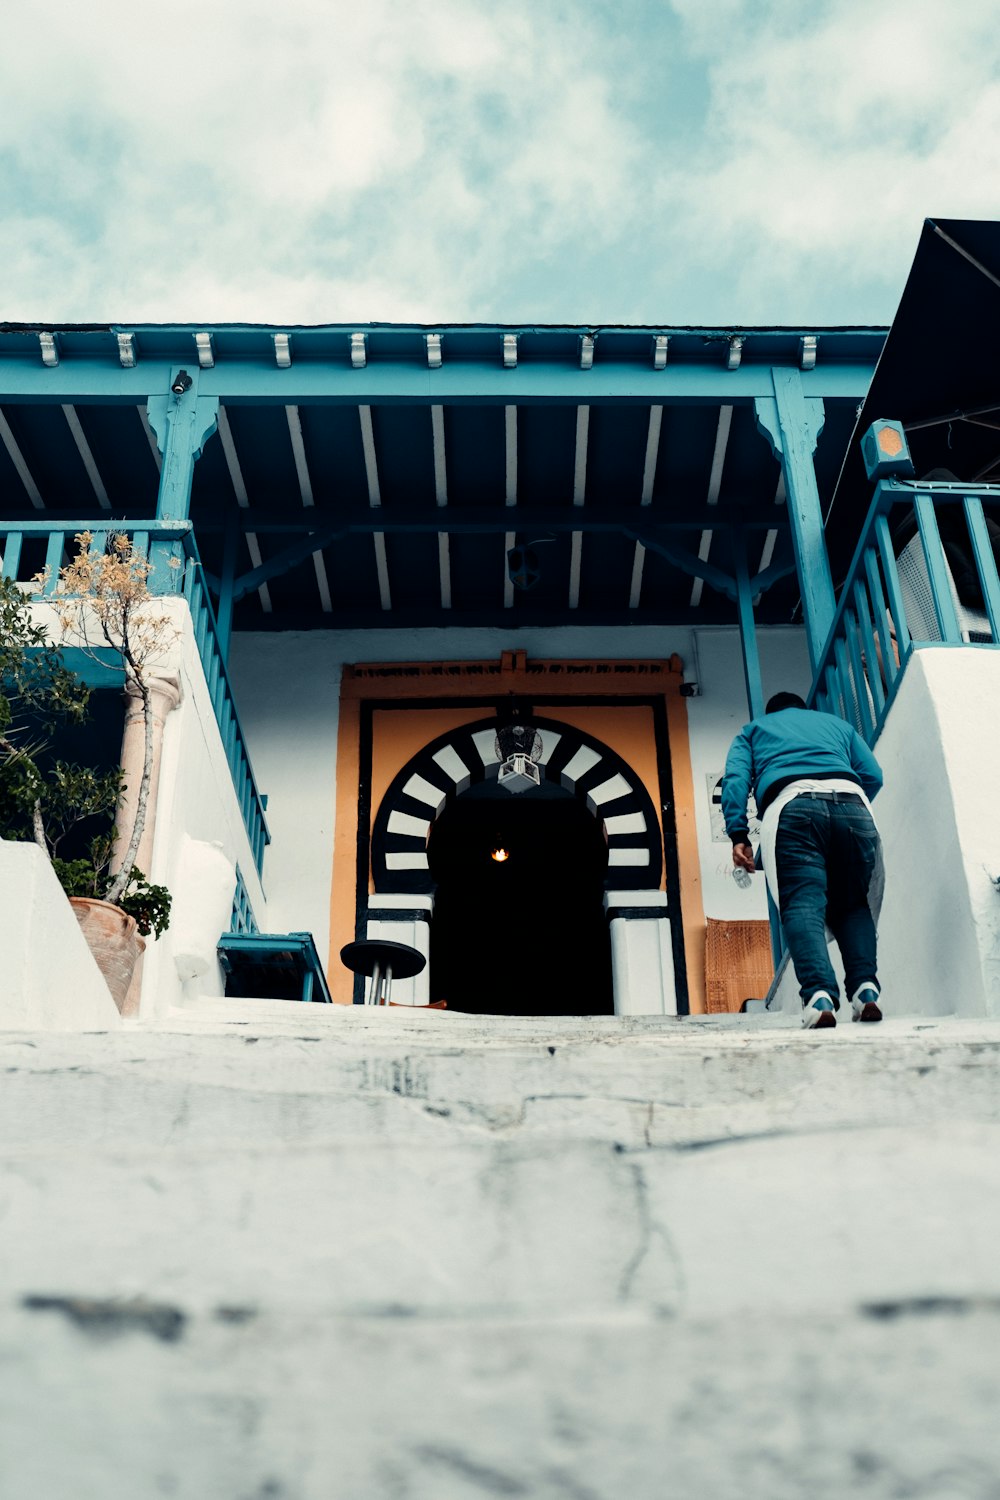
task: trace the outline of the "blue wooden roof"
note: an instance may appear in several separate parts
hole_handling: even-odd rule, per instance
[[[644,540],[666,539],[731,572],[735,527],[750,535],[751,569],[791,557],[777,462],[755,423],[753,399],[770,395],[772,366],[798,369],[805,394],[824,398],[826,419],[815,462],[821,497],[828,502],[885,336],[882,329],[348,325],[282,328],[267,325],[83,326],[1,324],[0,334],[0,519],[87,516],[135,519],[155,516],[160,471],[144,413],[148,398],[164,395],[181,367],[221,403],[220,432],[209,440],[195,468],[191,515],[207,568],[222,572],[226,526],[235,536],[237,574],[252,579],[272,564],[263,588],[247,587],[235,608],[236,628],[477,624],[714,622],[734,619],[733,604],[707,582],[700,585]],[[527,593],[511,589],[506,552],[514,544],[537,543],[540,579]],[[762,597],[760,620],[792,619],[799,595],[793,576]]]

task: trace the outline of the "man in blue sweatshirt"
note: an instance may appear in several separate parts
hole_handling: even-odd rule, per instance
[[[769,700],[764,715],[744,726],[729,749],[722,789],[722,807],[736,868],[754,871],[754,856],[749,840],[747,802],[752,791],[761,821],[761,852],[768,885],[781,913],[786,940],[800,986],[804,1027],[834,1027],[840,1003],[836,977],[829,958],[825,929],[829,926],[840,948],[854,1021],[873,1022],[882,1020],[876,964],[876,930],[870,903],[881,890],[881,847],[869,804],[884,781],[877,760],[855,730],[841,718],[808,708],[798,695],[780,692]]]

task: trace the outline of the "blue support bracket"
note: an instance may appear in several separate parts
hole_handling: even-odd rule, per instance
[[[824,424],[823,400],[804,395],[798,370],[773,366],[771,373],[773,397],[757,397],[754,404],[757,424],[782,466],[812,671],[816,671],[835,615],[836,603],[824,537],[823,519],[813,460],[818,439]]]
[[[722,570],[699,558],[685,548],[659,538],[646,529],[628,526],[622,529],[622,536],[639,543],[647,550],[662,556],[673,565],[688,575],[700,578],[726,598],[734,601],[737,596],[736,581]]]
[[[241,536],[239,517],[233,507],[226,514],[222,564],[218,590],[217,625],[220,651],[227,666],[233,618],[235,572]]]

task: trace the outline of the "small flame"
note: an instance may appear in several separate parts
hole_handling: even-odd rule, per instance
[[[505,848],[501,847],[497,847],[491,850],[491,858],[497,862],[505,862],[509,857],[509,851]]]

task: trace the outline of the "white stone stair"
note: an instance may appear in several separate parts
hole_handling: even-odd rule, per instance
[[[0,1113],[0,1411],[7,1414],[0,1467],[17,1497],[191,1496],[238,1500],[344,1497],[612,1497],[995,1496],[1000,1390],[1000,1025],[939,1019],[805,1034],[777,1018],[516,1020],[263,1002],[217,1002],[111,1034],[0,1036]]]

